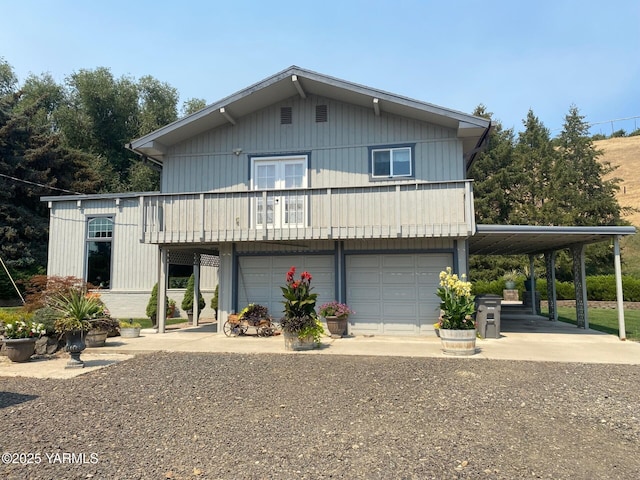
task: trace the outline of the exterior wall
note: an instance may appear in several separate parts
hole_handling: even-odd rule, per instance
[[[139,228],[140,214],[138,199],[120,199],[120,205],[116,207],[116,200],[111,198],[102,200],[83,200],[79,209],[75,201],[53,202],[50,214],[50,222],[48,275],[71,275],[81,278],[85,277],[86,251],[86,227],[88,218],[94,216],[111,216],[114,222],[112,253],[111,292],[136,290],[150,291],[157,280],[158,262],[158,251],[157,246],[139,243]]]
[[[73,276],[85,279],[86,251],[86,234],[87,218],[95,216],[111,216],[114,221],[112,248],[111,288],[99,292],[108,309],[115,318],[143,318],[153,285],[157,282],[159,257],[157,245],[139,243],[140,221],[139,202],[137,198],[121,198],[117,206],[115,197],[101,200],[82,200],[79,209],[77,201],[51,202],[49,248],[47,274],[51,276]],[[201,289],[207,305],[202,313],[202,318],[213,317],[210,302],[217,284],[218,267],[201,267]],[[184,295],[184,289],[169,289],[167,296],[175,301],[179,307]],[[186,318],[186,314],[180,310],[180,315]]]
[[[455,130],[383,113],[377,118],[372,110],[310,95],[305,99],[296,96],[257,112],[238,119],[235,126],[227,126],[203,133],[170,149],[164,161],[162,184],[162,193],[213,191],[246,191],[249,187],[250,156],[310,152],[309,187],[329,187],[366,185],[370,183],[369,174],[370,163],[368,147],[404,143],[415,143],[415,181],[442,181],[465,179],[461,141],[457,139]],[[293,121],[292,125],[280,125],[280,109],[283,105],[292,107]],[[315,108],[317,104],[328,105],[328,122],[315,123]],[[230,152],[241,147],[242,152],[238,157]]]

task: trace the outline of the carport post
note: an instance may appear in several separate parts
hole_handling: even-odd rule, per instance
[[[619,244],[620,236],[616,235],[614,238],[614,259],[616,283],[617,306],[618,312],[619,336],[620,340],[626,340],[626,334],[624,310],[624,302],[623,304],[624,295],[622,286],[621,271],[620,246]]]
[[[571,247],[573,265],[574,288],[576,300],[576,322],[578,327],[587,329],[589,328],[588,317],[588,304],[586,284],[585,257],[585,250],[586,246],[584,244]]]
[[[549,314],[549,320],[553,321],[557,321],[558,317],[557,308],[557,297],[555,281],[555,269],[556,251],[545,252],[546,275],[547,285],[548,306]]]
[[[537,315],[538,313],[536,310],[536,287],[535,272],[534,267],[535,269],[534,258],[536,258],[532,255],[529,255],[530,267],[530,282],[531,304],[531,315]]]

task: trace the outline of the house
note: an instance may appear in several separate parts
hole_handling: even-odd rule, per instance
[[[472,180],[466,178],[467,169],[489,134],[489,120],[341,80],[293,66],[130,143],[127,147],[162,168],[161,192],[83,196],[45,197],[51,209],[49,275],[78,275],[96,283],[108,276],[102,296],[114,315],[141,316],[153,284],[159,281],[159,292],[174,298],[181,291],[172,289],[172,278],[193,272],[202,290],[210,296],[219,282],[219,321],[251,302],[266,305],[275,317],[282,311],[280,287],[290,266],[311,272],[320,303],[333,300],[347,302],[356,313],[350,317],[349,331],[354,334],[419,335],[430,333],[439,314],[436,291],[440,271],[451,265],[456,272],[467,273],[470,240],[477,230],[474,217]]]

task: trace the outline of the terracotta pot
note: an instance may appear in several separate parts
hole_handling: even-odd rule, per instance
[[[439,334],[443,349],[443,353],[450,355],[463,356],[468,356],[476,354],[476,330],[474,329],[459,330],[439,329]]]
[[[34,354],[35,350],[36,338],[23,338],[19,339],[5,339],[6,351],[7,356],[12,362],[21,363],[29,361],[30,357]]]

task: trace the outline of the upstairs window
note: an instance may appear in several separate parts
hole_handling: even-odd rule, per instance
[[[112,257],[112,244],[114,223],[112,217],[99,217],[88,219],[87,229],[86,252],[86,281],[91,284],[99,288],[110,288],[111,269]]]
[[[413,162],[412,147],[383,148],[371,148],[371,173],[373,178],[413,177]]]

